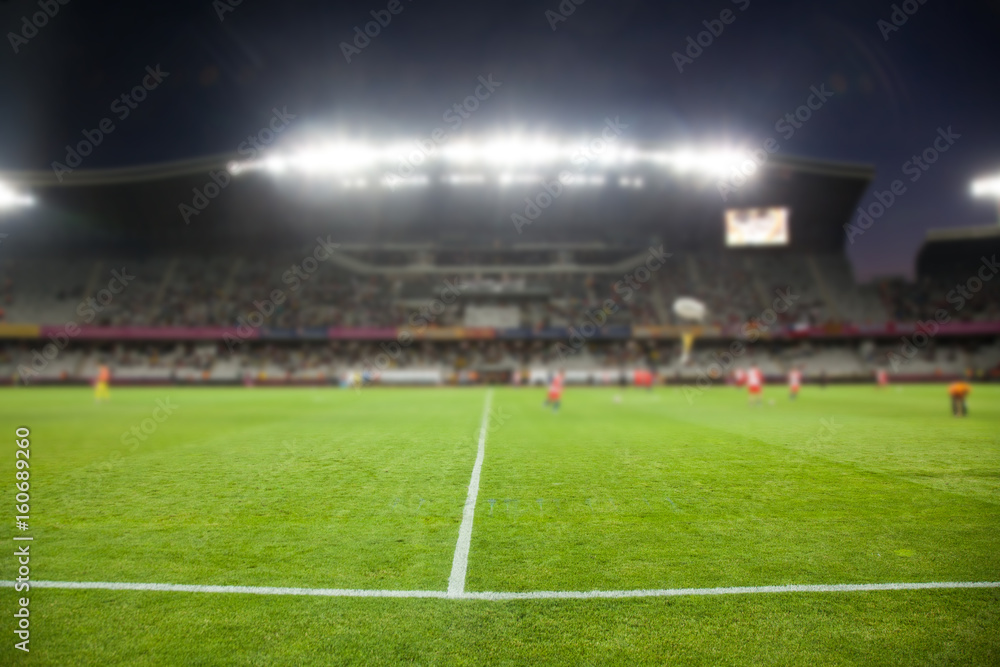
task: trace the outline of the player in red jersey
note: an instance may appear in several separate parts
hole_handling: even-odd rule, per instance
[[[560,406],[564,380],[564,371],[560,370],[553,377],[549,386],[547,399],[543,405],[546,407],[552,406],[553,412],[557,412]]]
[[[637,387],[644,387],[650,391],[653,389],[654,377],[652,370],[642,369],[635,369],[633,377],[633,384]]]
[[[877,369],[876,374],[877,385],[879,389],[887,387],[889,383],[889,379],[888,372],[884,369]]]
[[[750,399],[749,400],[751,405],[757,405],[761,404],[762,398],[763,374],[757,366],[752,366],[747,373],[747,385]]]
[[[802,375],[800,370],[796,368],[792,368],[788,374],[790,397],[793,401],[797,396],[801,386]]]

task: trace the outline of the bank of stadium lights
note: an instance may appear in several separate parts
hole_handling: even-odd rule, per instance
[[[596,168],[620,168],[643,164],[658,166],[682,173],[699,173],[714,176],[729,175],[747,161],[746,155],[737,152],[687,149],[674,151],[648,150],[605,143],[558,143],[542,140],[494,140],[481,142],[462,141],[441,145],[423,146],[419,143],[378,145],[357,143],[327,143],[273,155],[261,159],[230,163],[229,170],[235,175],[247,171],[262,170],[278,175],[292,173],[313,176],[343,175],[371,170],[379,170],[395,174],[401,179],[406,179],[429,163],[440,163],[466,169],[473,167],[502,170],[500,184],[514,184],[513,176],[503,178],[503,174],[527,173],[514,170],[543,166],[567,165],[569,172],[592,171]]]
[[[595,175],[573,174],[563,174],[559,179],[562,183],[568,186],[586,186],[599,187],[605,185],[606,181],[605,176]]]
[[[33,206],[36,200],[30,195],[17,192],[14,188],[4,182],[0,182],[0,211],[18,209]]]
[[[416,174],[405,178],[399,178],[392,175],[388,175],[382,178],[379,182],[383,187],[394,188],[405,188],[424,187],[430,185],[430,179],[425,174]]]
[[[536,173],[516,173],[504,172],[499,175],[498,181],[501,186],[524,185],[536,184],[543,179],[543,175]]]
[[[473,185],[480,185],[485,184],[486,178],[484,174],[478,173],[454,173],[443,176],[443,181],[452,185],[460,186]]]
[[[991,176],[975,180],[971,186],[971,191],[974,196],[993,199],[997,205],[998,209],[998,219],[997,223],[1000,224],[1000,174],[996,174]]]

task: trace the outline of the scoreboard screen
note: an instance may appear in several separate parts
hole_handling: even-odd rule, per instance
[[[726,233],[726,245],[730,247],[757,246],[774,246],[787,245],[789,241],[789,209],[778,207],[770,208],[738,209],[727,210],[725,215]]]

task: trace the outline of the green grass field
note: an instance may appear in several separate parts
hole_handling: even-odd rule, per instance
[[[1000,581],[1000,386],[975,386],[967,420],[952,419],[943,385],[875,389],[870,386],[807,388],[795,403],[778,387],[765,391],[774,404],[750,408],[742,391],[718,387],[688,401],[680,390],[567,389],[560,414],[542,410],[543,389],[493,389],[465,583],[465,592],[614,591],[792,585]],[[8,513],[3,538],[24,534],[14,529],[14,429],[31,428],[31,579],[50,582],[113,582],[384,591],[447,591],[483,419],[487,389],[164,389],[113,389],[111,402],[97,406],[85,389],[9,389],[0,391],[0,426],[6,438]],[[30,656],[13,649],[17,593],[7,586],[0,616],[1,664],[333,664],[339,663],[590,664],[1000,664],[1000,588],[723,594],[611,599],[475,599],[310,596],[171,591],[32,588]],[[16,558],[0,556],[0,580],[16,577]],[[177,406],[162,423],[152,421],[158,400]]]

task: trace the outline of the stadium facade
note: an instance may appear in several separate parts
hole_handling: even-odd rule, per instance
[[[844,251],[844,226],[874,178],[872,167],[775,156],[736,178],[661,160],[567,160],[526,165],[455,165],[428,160],[426,168],[401,174],[397,166],[378,165],[316,178],[288,169],[249,168],[226,156],[150,167],[69,174],[58,184],[47,174],[6,174],[3,180],[37,191],[40,205],[7,220],[8,235],[0,247],[0,373],[8,383],[88,382],[102,363],[111,363],[116,383],[194,382],[339,383],[354,375],[382,384],[541,381],[555,368],[566,368],[568,382],[625,383],[637,368],[653,368],[665,382],[723,381],[729,372],[755,363],[776,380],[794,366],[802,368],[807,382],[869,379],[877,368],[889,368],[899,380],[962,376],[995,377],[1000,366],[1000,282],[984,279],[958,303],[952,291],[989,266],[981,239],[960,243],[931,238],[921,254],[918,281],[858,285]],[[707,306],[706,319],[696,325],[678,318],[670,306],[679,297],[694,297]],[[682,362],[681,339],[695,336],[695,352]]]

